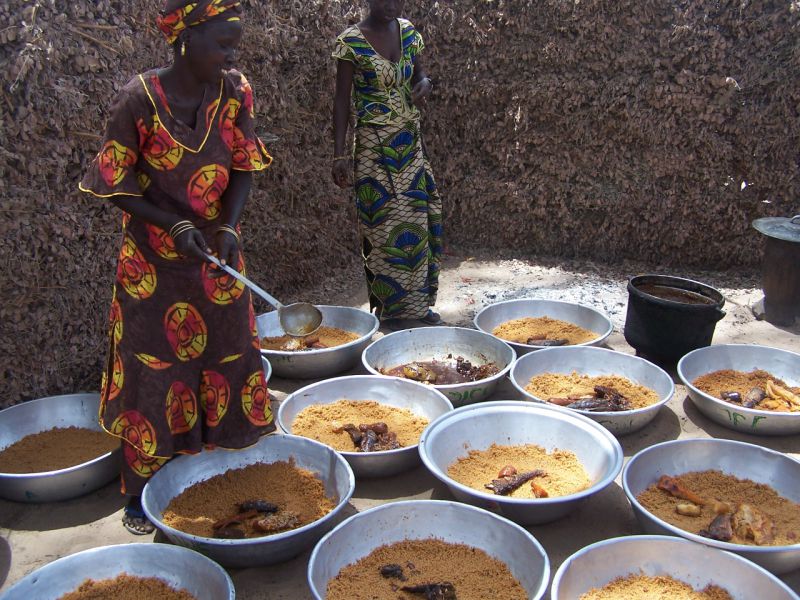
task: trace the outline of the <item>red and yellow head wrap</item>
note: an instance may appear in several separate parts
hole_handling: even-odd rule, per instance
[[[213,19],[219,18],[229,21],[240,21],[241,7],[241,0],[200,0],[196,2],[189,2],[178,8],[169,11],[170,5],[175,6],[175,1],[168,0],[165,8],[157,18],[157,26],[165,36],[169,44],[173,44],[177,40],[180,33],[188,27],[195,26]]]

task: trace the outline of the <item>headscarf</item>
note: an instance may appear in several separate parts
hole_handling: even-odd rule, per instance
[[[174,0],[167,0],[165,7],[157,18],[156,22],[158,27],[165,36],[169,44],[173,44],[177,40],[180,33],[187,28],[215,19],[220,18],[230,21],[240,21],[241,5],[240,0],[200,0],[196,2],[189,2],[178,8],[168,12],[168,8],[175,5]]]

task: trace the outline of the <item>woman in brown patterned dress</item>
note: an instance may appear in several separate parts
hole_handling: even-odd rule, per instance
[[[122,492],[131,495],[122,521],[132,533],[149,533],[154,529],[141,512],[140,496],[147,479],[176,454],[195,453],[210,447],[241,448],[255,443],[262,435],[274,429],[249,290],[206,261],[205,252],[214,253],[224,262],[243,271],[238,222],[252,183],[252,172],[266,169],[272,160],[254,132],[253,93],[245,77],[231,68],[242,33],[240,2],[231,0],[168,0],[157,22],[175,51],[172,65],[137,75],[119,93],[111,111],[103,144],[80,185],[82,191],[110,201],[123,210],[123,233],[110,316],[109,337],[110,349],[102,383],[100,421],[105,430],[123,440]]]

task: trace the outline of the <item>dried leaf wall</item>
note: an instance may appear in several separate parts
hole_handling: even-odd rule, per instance
[[[611,261],[632,257],[663,266],[756,267],[761,261],[761,243],[749,224],[754,217],[797,214],[800,87],[799,5],[791,1],[544,0],[408,0],[405,11],[426,36],[426,65],[436,84],[424,117],[425,140],[444,196],[447,243],[461,247]],[[168,62],[168,50],[153,24],[159,0],[7,0],[0,5],[0,353],[4,394],[0,406],[39,396],[97,388],[105,353],[105,327],[119,239],[120,214],[107,203],[82,196],[75,187],[97,147],[113,93],[137,72]],[[352,0],[245,0],[248,26],[241,50],[240,65],[255,87],[261,131],[277,161],[258,181],[245,215],[246,252],[251,275],[288,300],[302,288],[360,269],[352,202],[330,182],[333,63],[329,57],[333,38],[343,27],[359,18],[366,3]]]

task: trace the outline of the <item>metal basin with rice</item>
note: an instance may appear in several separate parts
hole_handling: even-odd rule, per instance
[[[541,545],[529,532],[509,521],[483,510],[449,501],[415,500],[386,504],[360,513],[349,518],[320,540],[311,555],[308,567],[308,582],[315,600],[324,600],[328,583],[343,568],[367,556],[380,546],[408,540],[438,538],[448,543],[463,544],[482,550],[492,557],[504,563],[526,591],[530,600],[540,600],[546,592],[550,573],[549,559]]]
[[[651,577],[667,576],[690,585],[697,591],[711,585],[720,586],[730,593],[734,600],[750,600],[755,596],[772,600],[796,600],[798,596],[776,577],[761,567],[734,554],[719,551],[684,540],[666,536],[628,536],[604,540],[585,547],[566,559],[555,574],[551,590],[551,600],[574,600],[594,588],[602,588],[617,578],[640,574]]]
[[[688,532],[668,523],[650,512],[639,503],[637,496],[654,483],[664,474],[674,476],[697,471],[715,470],[743,479],[747,479],[770,486],[780,495],[796,503],[800,503],[800,463],[780,453],[747,443],[712,439],[696,439],[665,442],[649,447],[635,455],[626,465],[622,477],[623,488],[643,529],[648,533],[678,536],[702,544],[737,554],[778,575],[800,568],[800,544],[788,546],[752,546],[714,540]]]
[[[546,523],[560,518],[579,507],[583,502],[612,483],[622,468],[623,460],[622,448],[614,436],[599,424],[585,417],[535,404],[515,401],[499,401],[464,407],[445,414],[429,425],[422,435],[419,448],[423,463],[436,478],[446,484],[457,500],[495,511],[507,518],[524,525]],[[572,451],[585,469],[592,484],[588,489],[567,496],[535,499],[513,498],[471,488],[452,479],[447,473],[449,466],[472,450],[485,450],[493,444],[508,446],[530,444],[539,445],[549,452],[555,449]]]
[[[579,304],[553,300],[525,299],[519,299],[500,302],[487,306],[477,313],[474,319],[475,328],[490,334],[498,326],[509,321],[529,317],[533,318],[544,317],[565,321],[596,333],[597,337],[591,341],[580,344],[576,346],[595,346],[603,343],[613,330],[613,325],[607,316],[596,310]],[[519,356],[545,347],[503,340],[514,348]]]
[[[87,550],[56,560],[32,572],[15,584],[0,596],[1,600],[56,600],[66,594],[74,591],[87,579],[100,580],[113,579],[123,574],[143,578],[158,578],[177,590],[186,590],[198,600],[234,600],[235,594],[233,582],[224,569],[214,562],[201,554],[178,546],[156,543],[133,543],[100,547]]]
[[[241,450],[216,449],[198,454],[180,456],[170,461],[149,480],[142,496],[142,505],[147,516],[173,543],[199,551],[226,567],[239,568],[282,562],[299,554],[311,546],[336,523],[337,518],[348,503],[355,486],[354,474],[346,461],[328,446],[297,436],[276,434],[263,437],[257,444]],[[245,539],[220,539],[197,536],[173,528],[163,523],[162,515],[172,499],[192,485],[229,471],[255,464],[289,460],[294,457],[296,466],[319,474],[327,495],[338,500],[335,509],[320,519],[297,529],[264,537]]]
[[[269,359],[275,375],[287,379],[311,379],[327,377],[347,370],[358,364],[361,354],[379,328],[379,321],[374,315],[360,309],[341,306],[317,305],[323,316],[322,326],[333,327],[359,335],[359,339],[336,347],[298,351],[284,351],[261,349],[262,355]],[[279,323],[277,311],[261,314],[256,319],[259,338],[268,337],[277,337],[285,335]]]
[[[85,463],[59,470],[46,472],[23,474],[0,473],[0,496],[13,501],[35,503],[61,501],[84,495],[105,485],[119,475],[119,454],[121,450],[117,448]],[[98,419],[100,397],[98,393],[82,393],[47,397],[22,403],[0,411],[0,451],[30,435],[58,428],[78,427],[102,432]]]
[[[788,435],[800,433],[800,412],[780,412],[747,408],[713,397],[694,386],[692,382],[698,377],[715,371],[727,369],[748,372],[757,369],[762,369],[781,379],[792,387],[800,386],[800,354],[766,346],[735,344],[726,344],[700,348],[685,355],[678,363],[677,373],[688,390],[689,397],[698,410],[713,421],[726,428],[754,435]]]
[[[548,349],[526,355],[517,360],[511,370],[510,379],[515,388],[528,399],[546,404],[549,408],[579,413],[601,424],[615,435],[621,436],[640,430],[651,422],[657,415],[662,406],[666,404],[674,393],[674,384],[671,377],[661,368],[641,358],[602,348],[582,347],[561,347]],[[532,377],[546,373],[555,373],[568,375],[574,372],[586,376],[615,375],[625,377],[633,382],[653,390],[658,394],[659,402],[643,408],[623,411],[605,412],[579,410],[558,406],[532,394],[525,389]]]
[[[381,369],[391,369],[404,364],[420,361],[448,361],[448,354],[454,357],[461,356],[475,365],[495,363],[500,370],[497,374],[477,381],[433,386],[447,397],[456,406],[482,401],[491,395],[500,381],[509,371],[516,357],[514,350],[506,343],[484,332],[467,328],[439,326],[417,328],[394,332],[375,341],[364,350],[362,361],[367,370],[376,375],[383,375]]]
[[[406,409],[418,415],[425,417],[431,422],[443,414],[453,410],[453,406],[443,394],[430,386],[409,380],[361,375],[336,378],[322,381],[302,388],[293,393],[282,402],[278,411],[277,422],[283,431],[290,434],[294,420],[303,409],[315,404],[331,404],[341,399],[366,401],[373,400],[388,406]],[[350,465],[356,477],[384,477],[393,475],[416,466],[420,462],[418,444],[412,446],[379,452],[340,452]]]

